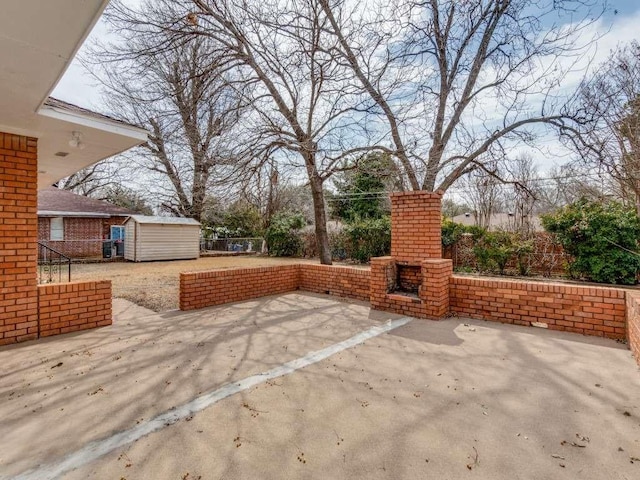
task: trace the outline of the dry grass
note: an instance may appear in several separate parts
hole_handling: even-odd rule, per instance
[[[112,281],[113,297],[124,298],[137,304],[158,312],[179,308],[179,272],[200,271],[241,267],[257,267],[315,261],[296,259],[275,258],[260,256],[233,256],[231,257],[209,257],[192,260],[135,263],[131,262],[80,264],[72,265],[72,281],[84,281],[108,279]]]

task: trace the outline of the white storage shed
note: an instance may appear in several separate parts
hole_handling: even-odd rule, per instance
[[[200,223],[193,219],[187,218],[152,216],[133,215],[125,222],[124,259],[136,262],[148,261],[188,259],[194,259],[199,257],[200,238]]]

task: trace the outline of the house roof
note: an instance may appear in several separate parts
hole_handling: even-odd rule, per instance
[[[78,106],[53,97],[48,97],[42,106],[65,110],[70,113],[74,113],[88,117],[92,117],[99,120],[110,122],[128,127],[144,130],[143,127],[103,114]]]
[[[515,224],[515,216],[507,213],[493,213],[489,219],[489,230],[503,229],[507,229]],[[468,226],[476,225],[476,219],[474,213],[468,213],[455,216],[451,219],[453,222]],[[539,215],[532,215],[530,218],[531,225],[535,231],[542,231],[543,229]]]
[[[107,202],[80,195],[54,187],[48,187],[38,191],[38,216],[64,216],[87,217],[131,216],[136,213],[131,210],[111,204]]]
[[[151,216],[135,215],[131,215],[127,221],[134,221],[141,224],[157,224],[180,225],[187,225],[200,226],[201,224],[196,220],[191,218],[175,217]]]

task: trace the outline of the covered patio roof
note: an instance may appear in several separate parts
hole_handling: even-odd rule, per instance
[[[48,97],[69,66],[75,55],[108,4],[108,0],[58,0],[54,2],[43,2],[39,0],[6,0],[3,4],[3,14],[0,18],[0,63],[3,67],[0,71],[0,131],[38,138],[38,187],[42,188],[89,165],[143,143],[147,137],[147,131]],[[82,148],[73,145],[74,132],[78,132]]]

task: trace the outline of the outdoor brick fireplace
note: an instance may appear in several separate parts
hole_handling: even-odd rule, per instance
[[[392,239],[391,256],[371,259],[371,302],[372,308],[424,318],[441,318],[449,311],[449,280],[452,274],[452,262],[441,258],[441,194],[426,192],[404,192],[391,194],[392,210]]]

